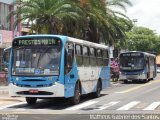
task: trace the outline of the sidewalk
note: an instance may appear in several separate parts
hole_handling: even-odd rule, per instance
[[[9,86],[0,86],[0,95],[9,94],[8,87]]]
[[[0,86],[0,106],[3,105],[10,103],[18,102],[22,102],[26,100],[22,97],[13,97],[9,96],[9,93],[8,86]]]

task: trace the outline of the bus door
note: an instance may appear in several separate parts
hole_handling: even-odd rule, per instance
[[[157,70],[156,66],[157,68],[156,62],[156,58],[154,58],[154,77],[158,76],[157,75],[156,68]]]
[[[67,43],[65,47],[65,58],[64,62],[65,66],[64,70],[65,76],[65,82],[64,80],[65,84],[64,82],[67,92],[65,94],[66,97],[70,97],[73,96],[74,89],[74,85],[75,85],[77,78],[78,80],[77,75],[77,70],[75,66],[74,57],[74,44],[72,43]]]
[[[150,78],[150,60],[148,56],[147,59],[147,78]]]

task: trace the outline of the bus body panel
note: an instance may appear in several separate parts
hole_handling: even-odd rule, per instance
[[[78,70],[79,78],[83,87],[82,88],[82,94],[86,94],[92,92],[94,92],[96,90],[95,87],[97,83],[97,81],[99,78],[100,68],[98,67],[94,67],[88,66],[90,67],[86,67],[82,66],[84,67],[78,67]]]
[[[121,65],[124,61],[121,60],[123,58],[122,55],[125,54],[132,54],[136,53],[144,55],[143,56],[143,62],[144,60],[143,65],[144,63],[143,68],[144,69],[138,70],[131,69],[129,70],[124,70],[120,69],[120,73],[121,71],[119,78],[121,80],[143,80],[152,79],[156,77],[156,66],[155,59],[155,55],[144,52],[135,51],[131,51],[129,52],[121,53],[120,55],[120,67]],[[130,58],[128,57],[128,59],[132,59]],[[137,59],[139,59],[138,57]],[[137,62],[139,62],[138,60]],[[132,69],[132,66],[131,67]]]
[[[31,97],[45,98],[54,97],[64,97],[64,85],[56,82],[55,84],[49,87],[20,87],[15,85],[11,83],[9,85],[9,95],[12,96],[16,96]],[[38,91],[38,94],[35,93],[31,94],[33,93],[29,93],[29,91]]]
[[[11,68],[12,64],[9,64],[9,73],[8,71],[9,76],[8,81],[9,79],[9,94],[12,96],[17,96],[34,97],[64,97],[64,59],[64,55],[63,50],[64,52],[64,46],[66,41],[66,37],[62,36],[57,36],[55,35],[54,37],[61,37],[59,38],[63,39],[62,44],[62,49],[61,58],[60,65],[61,63],[60,70],[60,75],[58,76],[39,77],[28,77],[24,76],[24,77],[19,76],[13,77],[15,76],[11,76]],[[29,93],[22,95],[16,93],[19,92],[19,93],[21,92],[34,89],[39,91],[48,92],[50,92],[54,94],[52,95],[43,95],[43,93],[40,95],[33,94],[27,95]],[[21,36],[20,38],[32,38],[40,37],[37,35],[29,36]],[[44,35],[43,38],[44,36],[49,37],[47,36],[52,37],[54,36],[52,35]],[[14,57],[10,57],[10,61],[14,60],[13,59],[13,58]],[[11,51],[11,56],[12,56],[12,52]],[[14,83],[15,81],[16,85]],[[17,38],[19,38],[18,36]],[[40,81],[37,81],[38,80]],[[30,87],[27,87],[28,86]]]
[[[103,66],[100,74],[100,77],[102,81],[102,89],[103,89],[107,88],[110,84],[110,67],[106,66],[104,68]]]
[[[69,98],[67,97],[72,97],[74,95],[74,91],[77,80],[79,79],[78,72],[75,61],[73,63],[73,67],[71,71],[67,74],[65,76],[65,96],[63,97]]]
[[[146,79],[147,78],[146,74],[147,73],[143,71],[133,72],[122,72],[121,70],[121,73],[119,77],[120,80],[127,80],[125,79],[133,80],[142,79]]]
[[[97,81],[100,79],[102,83],[102,89],[106,88],[109,86],[110,76],[110,68],[109,66],[101,67],[93,66],[83,67],[85,66],[79,67],[78,66],[77,67],[75,55],[74,57],[73,66],[71,71],[67,74],[65,74],[65,51],[65,47],[66,41],[67,43],[69,39],[73,39],[71,40],[74,44],[74,39],[77,42],[83,43],[82,40],[78,40],[73,38],[65,37],[67,36],[49,35],[30,35],[32,36],[27,36],[17,37],[20,38],[26,38],[47,37],[56,37],[60,38],[62,42],[62,46],[60,64],[60,72],[59,76],[46,76],[42,77],[38,76],[32,76],[28,77],[24,75],[25,76],[12,76],[12,73],[11,73],[13,57],[10,57],[9,72],[9,94],[12,96],[34,97],[40,98],[55,97],[64,97],[66,98],[71,97],[74,95],[74,91],[76,83],[79,79],[81,86],[81,93],[83,94],[87,94],[93,92],[95,92],[97,87]],[[40,91],[39,94],[33,93],[33,94],[27,92],[34,90],[33,91],[35,90]],[[105,47],[106,51],[108,49],[103,45],[99,45],[103,50]],[[90,45],[90,42],[85,41],[85,45],[86,44]],[[95,45],[95,49],[98,45],[98,44]],[[10,56],[12,56],[12,49],[11,52]],[[49,95],[46,94],[50,93],[49,94]]]

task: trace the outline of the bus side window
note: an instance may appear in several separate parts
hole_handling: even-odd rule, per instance
[[[83,65],[83,61],[82,50],[82,46],[80,45],[75,45],[75,56],[77,64],[77,66],[82,66]]]
[[[109,60],[108,56],[108,52],[105,48],[105,50],[103,50],[103,66],[108,66]]]
[[[65,53],[65,74],[69,73],[71,70],[73,66],[74,52],[74,45],[72,43],[68,43],[66,46]]]
[[[87,46],[83,46],[83,65],[85,66],[89,66],[90,63],[89,58],[89,48]]]
[[[90,48],[90,65],[92,66],[96,66],[96,49],[94,48]]]
[[[102,50],[101,49],[97,49],[97,66],[102,66],[102,61],[103,63],[102,59],[103,61],[102,56]]]
[[[68,57],[67,55],[68,59],[68,67],[71,68],[72,68],[73,58],[73,50],[68,50]]]

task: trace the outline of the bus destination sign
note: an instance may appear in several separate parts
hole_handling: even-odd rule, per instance
[[[124,56],[141,56],[141,53],[124,53],[126,54],[121,54]]]
[[[31,38],[33,39],[15,39],[13,42],[13,46],[46,46],[50,45],[48,46],[53,45],[57,45],[59,40],[51,38],[46,39],[48,38],[42,38],[44,39],[40,38],[42,39],[39,38],[35,39]]]

